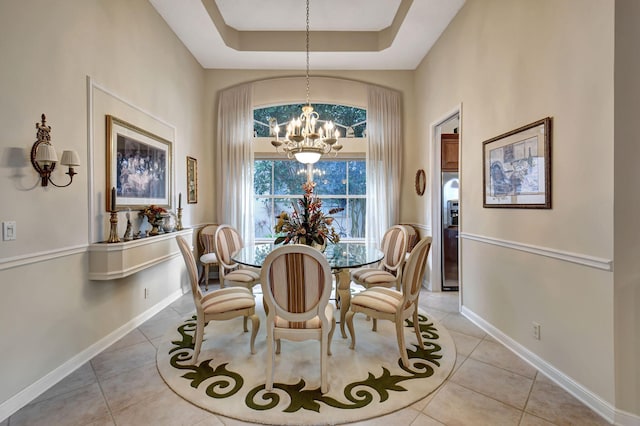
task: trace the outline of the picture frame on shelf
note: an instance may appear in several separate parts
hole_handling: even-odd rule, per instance
[[[483,208],[519,208],[550,209],[552,204],[551,189],[551,169],[552,117],[547,117],[490,139],[483,142]]]
[[[155,205],[170,210],[172,197],[172,142],[159,136],[111,115],[106,115],[106,196],[105,209],[110,212],[110,206],[118,210],[141,210],[148,205]],[[115,201],[111,200],[115,194]]]
[[[197,159],[187,156],[187,204],[194,204],[198,202],[198,190],[197,167]]]

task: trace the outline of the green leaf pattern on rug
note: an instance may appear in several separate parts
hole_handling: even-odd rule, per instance
[[[205,393],[212,398],[227,398],[237,393],[242,387],[244,383],[244,379],[237,373],[226,369],[227,363],[218,365],[215,369],[210,366],[210,360],[206,360],[197,365],[188,364],[184,365],[180,362],[190,361],[194,350],[193,334],[196,328],[196,317],[195,315],[177,329],[183,340],[176,340],[171,342],[176,346],[169,351],[169,354],[174,353],[169,362],[175,369],[192,370],[183,375],[184,378],[191,381],[190,386],[197,389],[205,380],[215,377],[217,379],[206,387]],[[224,390],[230,387],[231,388],[223,392],[218,392],[217,389]]]
[[[408,357],[412,359],[411,368],[404,367],[399,357],[398,364],[408,375],[392,375],[386,367],[378,378],[369,372],[367,379],[347,385],[344,390],[345,402],[321,394],[319,387],[314,389],[304,389],[306,383],[302,379],[294,385],[274,383],[274,388],[281,392],[265,391],[264,384],[251,389],[244,400],[248,407],[257,410],[269,410],[279,405],[282,391],[288,395],[290,403],[283,412],[295,412],[302,409],[319,412],[322,404],[342,409],[355,409],[364,407],[376,401],[382,402],[388,399],[390,392],[402,392],[407,390],[399,384],[405,381],[426,378],[434,374],[433,365],[440,367],[441,346],[430,340],[438,340],[438,329],[424,315],[419,315],[419,328],[424,341],[425,350],[414,344],[414,349],[407,349]],[[168,352],[173,355],[169,363],[176,369],[191,370],[182,376],[191,382],[190,387],[197,388],[206,380],[216,378],[206,389],[206,394],[214,398],[225,398],[237,394],[244,384],[243,378],[237,373],[227,369],[227,363],[218,365],[215,369],[211,367],[211,360],[206,360],[197,365],[183,364],[191,359],[194,347],[193,336],[196,326],[196,315],[177,328],[183,340],[177,340],[170,342],[175,346]],[[413,321],[407,320],[407,325],[413,329]],[[256,402],[255,398],[261,398],[263,403]],[[223,390],[232,387],[225,392],[219,392],[215,389]]]

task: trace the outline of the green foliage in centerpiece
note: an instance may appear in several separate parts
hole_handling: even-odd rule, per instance
[[[335,243],[339,242],[340,238],[332,225],[334,218],[324,214],[321,210],[322,202],[314,192],[315,183],[308,182],[302,185],[304,192],[303,198],[298,200],[297,203],[293,203],[293,211],[289,214],[283,211],[278,217],[278,221],[274,228],[278,234],[284,234],[276,237],[275,244],[284,243],[282,244],[295,243],[310,245],[316,244],[323,246],[328,242]],[[345,209],[343,208],[335,208],[328,211],[328,215],[332,215]]]

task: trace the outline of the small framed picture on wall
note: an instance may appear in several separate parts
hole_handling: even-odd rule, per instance
[[[187,203],[192,204],[197,203],[198,199],[198,192],[197,169],[197,161],[195,158],[187,156]]]

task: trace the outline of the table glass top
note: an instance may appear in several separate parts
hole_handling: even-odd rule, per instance
[[[355,242],[342,242],[335,244],[328,244],[324,254],[327,258],[332,269],[355,268],[378,262],[383,258],[383,253],[375,245]],[[272,243],[265,243],[245,247],[231,257],[233,260],[241,264],[256,267],[261,267],[266,257],[276,246]]]

